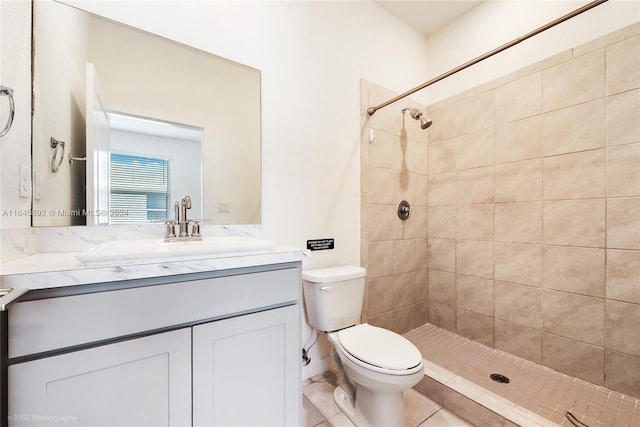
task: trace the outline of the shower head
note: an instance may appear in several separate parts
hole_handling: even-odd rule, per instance
[[[421,129],[426,129],[432,125],[432,120],[425,118],[422,111],[416,108],[412,108],[406,107],[402,109],[402,113],[405,114],[408,110],[409,112],[411,117],[414,119],[419,121]]]

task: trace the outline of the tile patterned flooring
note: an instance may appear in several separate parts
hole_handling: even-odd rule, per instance
[[[303,422],[305,427],[350,427],[354,424],[342,413],[333,400],[333,392],[338,383],[336,374],[332,371],[328,371],[305,381],[303,387]],[[404,395],[407,427],[470,427],[471,425],[465,422],[414,390],[407,390]]]
[[[563,426],[571,426],[563,413],[568,410],[591,427],[629,427],[640,426],[640,400],[553,370],[502,351],[494,349],[429,324],[427,324],[403,335],[418,347],[425,360],[489,391],[503,398],[512,405],[516,405]],[[510,378],[510,384],[499,384],[489,379],[490,373],[500,373]]]

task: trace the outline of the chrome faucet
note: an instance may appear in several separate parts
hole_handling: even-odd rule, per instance
[[[180,206],[181,208],[179,222],[180,228],[180,232],[179,237],[189,237],[188,228],[189,222],[187,218],[187,210],[192,208],[191,199],[188,195],[181,199]]]
[[[166,228],[165,241],[186,240],[201,240],[200,225],[203,220],[189,220],[187,216],[187,210],[192,208],[192,202],[190,196],[187,195],[179,201],[174,202],[175,220],[166,220],[165,223]],[[191,223],[191,233],[189,233],[189,227]],[[175,227],[178,227],[179,231],[176,233]]]

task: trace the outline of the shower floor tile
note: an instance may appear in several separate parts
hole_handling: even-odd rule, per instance
[[[431,378],[448,387],[456,387],[458,392],[474,400],[470,395],[477,394],[477,402],[503,416],[523,414],[530,419],[540,416],[562,426],[572,426],[565,416],[565,411],[569,411],[581,421],[592,427],[631,427],[640,425],[640,403],[637,399],[553,370],[502,351],[494,349],[432,325],[427,324],[403,335],[419,348],[425,360],[425,370]],[[488,376],[493,373],[499,373],[511,379],[508,384],[494,382]],[[491,393],[482,393],[483,388]]]

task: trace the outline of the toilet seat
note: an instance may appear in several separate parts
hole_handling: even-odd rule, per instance
[[[400,335],[391,331],[364,323],[338,331],[338,339],[341,348],[346,356],[355,363],[375,371],[395,375],[407,375],[422,369],[422,356],[418,349],[408,340]]]

